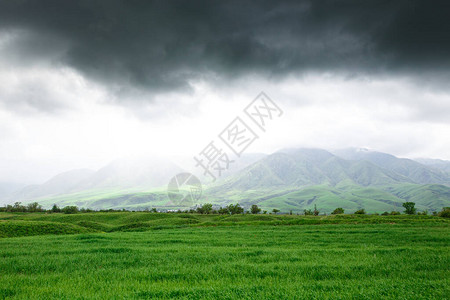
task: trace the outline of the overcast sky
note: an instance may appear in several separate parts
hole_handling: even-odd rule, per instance
[[[268,124],[266,131],[246,151],[270,153],[284,147],[316,147],[329,149],[352,147],[365,147],[405,157],[426,157],[450,159],[450,5],[447,1],[132,1],[0,0],[0,182],[42,182],[59,172],[76,168],[98,168],[116,158],[130,156],[194,156],[221,132],[263,90],[285,113]]]

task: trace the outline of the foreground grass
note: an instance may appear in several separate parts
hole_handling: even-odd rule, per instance
[[[449,299],[450,232],[448,222],[422,222],[399,222],[392,224],[339,224],[277,226],[237,223],[233,226],[220,226],[168,228],[157,226],[143,232],[88,233],[72,235],[51,235],[0,239],[0,298],[27,299],[128,299],[168,298],[195,299],[377,299],[381,298],[404,299]],[[101,224],[109,224],[110,228],[117,228],[130,222],[122,219],[131,216],[105,214],[94,220]],[[18,218],[38,219],[33,221],[7,220],[2,222],[44,222],[41,216],[27,216]],[[87,221],[69,219],[74,223]],[[201,222],[218,222],[206,219]],[[135,214],[133,218],[145,218]]]

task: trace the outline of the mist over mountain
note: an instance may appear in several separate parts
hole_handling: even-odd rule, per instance
[[[448,174],[450,174],[450,161],[437,159],[417,158],[419,159],[414,159],[418,162],[422,164],[433,168],[438,169],[447,173]]]
[[[30,199],[58,194],[71,192],[77,188],[82,181],[87,179],[95,173],[94,171],[87,169],[80,169],[78,170],[73,170],[62,173],[55,176],[41,185],[31,185],[27,186],[13,194],[12,197],[16,199]]]
[[[278,208],[300,212],[304,209],[309,209],[316,205],[326,212],[330,212],[337,207],[342,207],[349,210],[354,210],[362,208],[374,212],[397,210],[402,210],[402,203],[406,201],[414,201],[421,210],[437,210],[441,207],[450,205],[450,176],[439,170],[408,159],[398,158],[389,154],[366,150],[356,149],[347,149],[330,152],[322,149],[284,149],[268,156],[242,170],[233,176],[215,184],[207,190],[210,199],[214,199],[221,204],[226,204],[230,199],[237,200],[245,205],[257,204],[268,209]]]
[[[12,194],[22,188],[23,188],[23,184],[4,182],[0,182],[0,205],[6,204],[8,202],[7,200],[11,194]]]
[[[281,150],[269,155],[261,154],[247,154],[235,161],[219,180],[212,182],[203,174],[199,168],[192,170],[200,178],[204,185],[204,197],[197,202],[211,202],[217,205],[225,205],[231,202],[237,202],[247,206],[255,203],[264,208],[280,208],[299,212],[314,205],[319,205],[326,211],[338,206],[350,209],[365,208],[372,211],[401,209],[401,204],[406,201],[416,201],[419,209],[437,210],[444,206],[450,205],[450,174],[434,166],[442,161],[426,161],[433,165],[423,164],[409,159],[399,158],[389,154],[363,149],[346,149],[331,151],[307,148],[293,148]],[[167,159],[160,158],[136,159],[119,159],[95,171],[84,169],[74,170],[62,173],[39,185],[26,186],[5,198],[11,203],[17,201],[28,202],[37,201],[48,207],[54,203],[61,205],[75,205],[97,209],[122,208],[139,210],[154,207],[161,209],[179,209],[167,196],[167,184],[174,175],[188,170]]]
[[[162,158],[125,158],[123,159],[118,159],[112,162],[96,171],[85,169],[73,170],[59,174],[40,185],[30,185],[16,192],[10,197],[18,200],[25,201],[46,197],[92,190],[112,189],[116,190],[134,188],[142,189],[142,190],[161,186],[167,184],[171,177],[183,170],[181,168],[170,161]]]
[[[402,158],[398,158],[392,155],[375,151],[371,151],[366,149],[359,149],[351,148],[347,149],[333,151],[338,156],[348,160],[363,160],[368,161],[378,166],[407,177],[415,183],[419,183],[423,184],[428,183],[448,183],[448,175],[438,169],[431,168],[413,160]]]
[[[408,159],[398,158],[389,154],[373,151],[354,149],[347,149],[330,152],[320,149],[284,149],[269,156],[250,166],[235,177],[227,181],[226,186],[245,189],[257,186],[265,187],[278,186],[300,186],[322,184],[334,186],[345,183],[351,183],[363,186],[402,183],[409,183],[426,184],[431,183],[448,184],[450,180],[448,174]]]

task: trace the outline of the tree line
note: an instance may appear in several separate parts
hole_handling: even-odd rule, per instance
[[[159,213],[165,212],[168,213],[187,213],[210,214],[228,215],[245,214],[276,214],[280,213],[280,209],[274,209],[270,212],[261,209],[258,205],[254,204],[247,210],[238,203],[219,207],[215,207],[209,202],[188,210],[166,211],[159,211],[155,208],[149,209],[145,209],[146,212]],[[95,210],[83,208],[79,208],[76,206],[67,206],[60,208],[58,205],[54,204],[51,209],[44,209],[37,201],[23,206],[22,202],[17,202],[12,205],[7,205],[3,207],[0,207],[0,212],[30,212],[61,213],[68,214],[98,212],[119,212],[130,211],[125,209],[109,209]],[[405,208],[404,213],[410,215],[427,215],[428,211],[417,212],[414,202],[406,202],[401,205]],[[433,212],[432,214],[437,216],[450,218],[450,207],[445,207],[439,212]],[[303,211],[303,215],[318,216],[320,212],[315,204],[313,209],[306,209]],[[344,214],[345,210],[340,207],[333,210],[332,215]],[[385,211],[380,215],[400,215],[400,211],[393,211],[389,212]],[[361,208],[352,213],[362,215],[366,214],[366,210]],[[292,209],[289,214],[289,216],[293,214]]]

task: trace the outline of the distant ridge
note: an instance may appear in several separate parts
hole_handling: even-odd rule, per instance
[[[348,210],[364,208],[368,211],[377,212],[396,210],[402,210],[402,203],[406,201],[415,201],[419,210],[439,210],[444,206],[450,206],[450,175],[445,171],[446,161],[429,160],[425,164],[409,159],[399,158],[389,154],[365,149],[345,149],[332,151],[310,148],[292,148],[278,151],[270,155],[248,155],[225,176],[210,184],[204,183],[204,198],[198,202],[207,201],[219,205],[238,202],[247,207],[256,203],[264,209],[278,208],[287,211],[301,212],[316,205],[324,212],[330,212],[338,206]],[[118,160],[111,163],[95,172],[88,170],[76,170],[60,174],[41,185],[29,186],[16,193],[10,202],[17,201],[29,202],[35,200],[49,207],[54,203],[61,205],[75,205],[97,209],[122,208],[138,210],[155,207],[161,209],[179,209],[167,198],[166,185],[171,177],[184,170],[169,161],[160,159],[146,161],[134,160]]]

